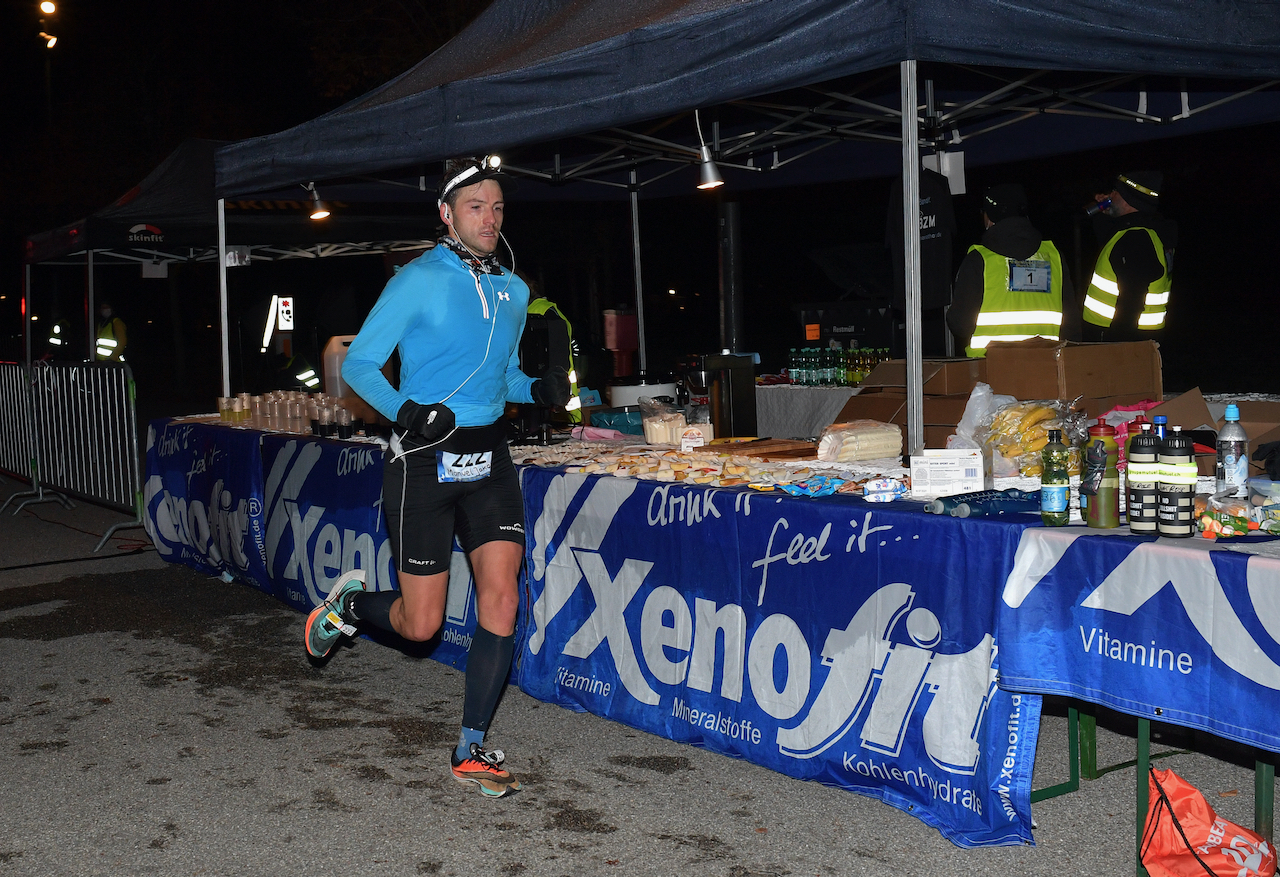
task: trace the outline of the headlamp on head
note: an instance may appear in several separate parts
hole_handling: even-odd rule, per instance
[[[469,160],[442,181],[437,202],[438,207],[443,206],[450,193],[461,186],[473,185],[486,179],[491,179],[501,174],[501,158],[495,154],[489,154],[478,161]]]

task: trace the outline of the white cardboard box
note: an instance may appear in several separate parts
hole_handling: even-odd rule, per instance
[[[911,494],[912,499],[928,499],[984,490],[984,476],[982,452],[977,449],[925,449],[921,455],[913,455],[910,460]]]

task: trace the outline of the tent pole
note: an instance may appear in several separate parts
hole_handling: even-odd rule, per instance
[[[719,216],[720,250],[719,257],[721,328],[720,336],[721,348],[732,353],[740,353],[744,347],[742,269],[740,253],[741,230],[741,213],[739,201],[722,199],[719,204]]]
[[[919,200],[919,133],[917,115],[917,62],[913,60],[900,61],[903,186],[903,204],[906,311],[907,454],[918,455],[923,448],[923,426],[921,302]]]
[[[636,169],[631,169],[629,179],[629,187],[631,214],[635,295],[637,319],[639,370],[642,375],[647,372],[643,292],[641,267],[640,231],[638,209],[638,187]]]
[[[219,281],[222,396],[230,396],[228,306],[226,229],[225,216],[225,199],[218,198],[218,239],[219,257],[218,261]]]
[[[90,248],[87,252],[87,263],[86,267],[87,281],[86,303],[87,307],[86,316],[88,355],[87,359],[91,361],[96,360],[97,330],[95,317],[96,311],[94,276],[94,251]]]
[[[31,291],[31,264],[27,262],[25,266],[24,283],[24,305],[23,309],[25,345],[25,364],[29,369],[32,363],[31,331],[32,296]]]

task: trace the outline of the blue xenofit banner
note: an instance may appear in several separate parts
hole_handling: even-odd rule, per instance
[[[149,427],[145,497],[147,531],[162,557],[213,575],[228,574],[306,612],[321,602],[344,572],[363,568],[369,590],[394,590],[398,585],[381,502],[383,448],[373,443],[310,439],[212,424],[157,420]],[[463,670],[476,621],[473,580],[465,555],[454,547],[444,626],[430,657]]]
[[[262,476],[258,433],[244,430],[214,429],[204,425],[158,420],[148,428],[144,492],[145,528],[162,559],[185,564],[210,575],[228,574],[276,594],[269,585],[261,551],[263,527]]]
[[[993,633],[998,587],[1009,576],[1021,525],[939,517],[840,497],[820,500],[527,469],[522,473],[528,531],[529,618],[520,658],[519,685],[532,696],[767,766],[786,774],[865,793],[919,817],[961,847],[1031,841],[1029,793],[1039,721],[1039,697],[1006,693],[995,685],[999,656]]]
[[[1280,735],[1273,720],[1280,710],[1280,560],[1207,547],[1184,540],[1092,536],[1073,528],[1025,530],[1018,545],[1015,566],[1004,586],[1000,609],[1001,685],[1014,690],[1066,694],[1148,718],[1196,728],[1273,751],[1280,751]]]

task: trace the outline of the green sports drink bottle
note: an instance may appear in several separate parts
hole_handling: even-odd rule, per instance
[[[1070,515],[1069,508],[1070,491],[1068,469],[1068,450],[1061,440],[1061,430],[1051,428],[1048,432],[1049,440],[1042,451],[1041,500],[1041,517],[1045,526],[1064,526],[1068,524]]]

